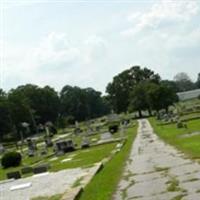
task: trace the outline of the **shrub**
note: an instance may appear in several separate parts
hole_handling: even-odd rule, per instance
[[[5,168],[19,166],[21,162],[22,158],[21,154],[17,152],[7,152],[9,153],[5,153],[2,158],[1,161],[1,165]]]
[[[109,132],[112,133],[116,133],[118,130],[119,126],[116,124],[112,125],[110,125],[109,128]]]
[[[177,121],[177,128],[183,128],[184,126],[183,122],[179,121],[178,123]]]

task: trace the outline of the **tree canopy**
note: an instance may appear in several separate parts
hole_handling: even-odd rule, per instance
[[[65,85],[60,92],[49,86],[41,87],[31,84],[21,85],[14,89],[12,89],[7,93],[0,89],[0,141],[7,135],[11,133],[17,138],[22,130],[24,122],[29,124],[30,134],[37,133],[39,124],[44,124],[49,121],[61,127],[65,127],[67,123],[73,123],[76,121],[82,121],[102,116],[109,113],[112,108],[116,113],[138,111],[141,117],[143,110],[148,110],[151,115],[152,110],[157,111],[163,109],[168,110],[168,107],[178,100],[176,93],[182,91],[200,88],[200,72],[198,75],[197,81],[194,83],[186,73],[180,73],[175,76],[173,80],[161,80],[160,76],[152,70],[138,66],[134,66],[123,71],[114,77],[112,81],[107,85],[106,90],[107,94],[104,96],[98,91],[92,88],[82,88],[75,86]]]
[[[122,72],[121,73],[114,77],[112,82],[107,85],[106,91],[108,94],[109,102],[110,100],[113,110],[118,113],[127,111],[130,101],[130,91],[131,91],[140,83],[144,81],[148,81],[156,83],[159,83],[160,79],[160,75],[156,74],[151,70],[146,68],[142,68],[139,66],[134,66],[129,69]]]

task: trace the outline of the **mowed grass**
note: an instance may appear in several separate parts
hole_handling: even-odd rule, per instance
[[[56,194],[58,195],[54,195],[50,197],[39,197],[33,198],[30,200],[60,200],[62,196],[62,194]]]
[[[154,129],[155,133],[168,143],[175,146],[175,147],[188,155],[192,158],[200,158],[200,134],[198,135],[189,136],[189,134],[196,132],[200,132],[200,119],[191,120],[187,121],[187,127],[189,128],[177,128],[175,123],[171,124],[162,125],[154,118],[149,118],[150,122]],[[181,135],[185,135],[183,134],[188,134],[189,137],[181,137]]]
[[[64,169],[79,167],[86,167],[100,161],[104,158],[109,156],[111,152],[115,147],[117,143],[116,142],[112,143],[104,144],[100,145],[91,147],[87,149],[74,151],[74,152],[67,153],[64,155],[56,158],[58,159],[54,161],[51,161],[51,159],[56,157],[57,156],[48,156],[42,157],[36,156],[32,158],[28,158],[28,157],[24,159],[22,165],[18,167],[16,167],[5,169],[1,168],[0,171],[0,180],[6,179],[6,173],[13,171],[19,171],[25,166],[29,165],[33,167],[37,165],[45,163],[49,163],[50,165],[50,171],[58,171]],[[60,162],[63,160],[68,158],[72,159],[66,162]],[[32,175],[33,174],[28,174],[28,176]]]
[[[51,163],[51,167],[50,171],[57,171],[68,168],[85,167],[86,167],[95,163],[100,162],[103,158],[108,157],[111,153],[111,152],[115,147],[117,143],[115,141],[114,143],[110,143],[102,145],[92,147],[84,150],[80,150],[70,153],[67,155],[59,157],[59,159],[52,162]],[[61,163],[62,160],[66,158],[71,158],[69,157],[73,156],[72,160],[71,160],[67,162]]]
[[[127,160],[132,146],[132,143],[136,135],[137,130],[137,126],[127,129],[127,133],[126,133],[128,137],[127,141],[122,149],[119,153],[114,156],[114,158],[109,161],[104,167],[92,180],[86,187],[79,199],[80,200],[108,200],[112,199],[112,197],[117,187],[117,185],[122,175],[126,160]]]

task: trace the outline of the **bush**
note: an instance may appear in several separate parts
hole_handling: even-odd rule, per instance
[[[110,125],[109,128],[109,132],[112,133],[116,133],[118,130],[119,126],[116,124],[114,125]]]
[[[178,123],[177,121],[177,128],[183,128],[184,126],[183,122],[179,121]]]
[[[5,153],[2,158],[1,160],[1,164],[4,168],[13,167],[19,166],[21,162],[22,158],[21,154],[17,152],[7,152],[9,153]]]

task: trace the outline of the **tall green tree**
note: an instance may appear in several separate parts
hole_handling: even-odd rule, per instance
[[[132,92],[134,88],[135,87],[140,83],[146,81],[150,81],[155,83],[159,83],[160,79],[160,75],[156,74],[151,70],[146,68],[142,68],[139,66],[134,66],[129,69],[122,72],[116,76],[114,77],[112,82],[107,85],[106,91],[108,94],[108,98],[111,103],[113,110],[118,113],[127,111],[130,102],[129,100],[130,95],[130,91]]]
[[[198,73],[198,75],[196,83],[196,87],[199,88],[200,88],[200,73]]]
[[[142,112],[143,110],[147,110],[149,108],[147,96],[146,89],[144,85],[142,84],[144,83],[138,83],[133,89],[130,94],[130,98],[129,109],[131,111],[138,111],[139,115],[139,117],[142,117]]]
[[[7,134],[12,131],[12,124],[9,108],[7,97],[5,92],[1,89],[0,90],[0,142],[2,142],[4,136]]]
[[[178,101],[178,98],[175,91],[169,86],[166,86],[166,84],[158,84],[147,81],[139,83],[136,87],[135,87],[131,93],[130,98],[130,102],[129,107],[130,111],[138,111],[140,117],[142,117],[142,111],[144,110],[148,110],[151,115],[151,110],[155,110],[158,111],[162,109],[165,109],[168,113],[168,107]]]
[[[79,121],[89,119],[100,116],[108,112],[108,106],[104,100],[101,96],[101,93],[91,88],[81,89],[83,88],[68,86],[70,85],[67,85],[62,88],[60,95],[61,105],[61,112],[62,116],[67,117],[71,116],[75,119]]]
[[[23,85],[11,90],[8,95],[8,99],[11,112],[11,114],[13,122],[19,133],[22,127],[21,126],[22,122],[26,122],[30,124],[30,127],[33,132],[37,132],[37,125],[40,123],[44,123],[48,121],[56,122],[59,112],[59,98],[57,92],[52,88],[48,86],[41,88],[35,85],[27,84],[28,85]]]
[[[185,73],[185,72],[181,72],[177,74],[176,74],[174,78],[174,82],[175,81],[178,88],[178,92],[188,91],[191,90],[196,89],[196,86],[194,82],[192,82],[192,81],[188,75],[188,74]]]

